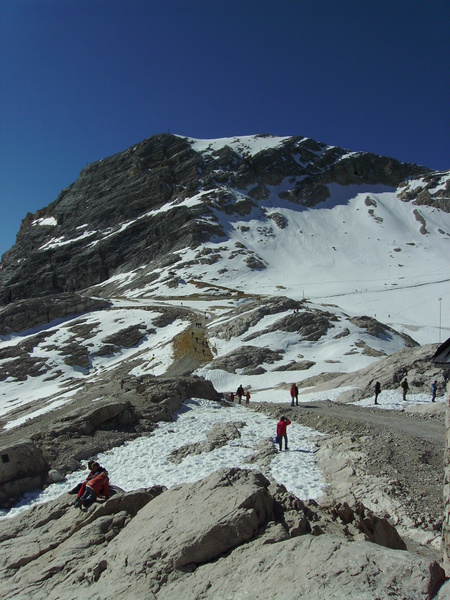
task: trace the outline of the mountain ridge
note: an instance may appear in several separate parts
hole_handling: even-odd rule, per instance
[[[450,228],[449,175],[366,153],[355,153],[299,137],[250,136],[201,141],[164,133],[83,169],[78,181],[62,192],[56,201],[24,220],[15,246],[2,257],[0,276],[0,336],[0,375],[12,392],[11,404],[22,404],[23,386],[34,388],[33,381],[42,381],[38,396],[54,393],[54,380],[64,389],[100,374],[105,367],[117,372],[188,375],[194,372],[211,380],[221,391],[236,388],[236,379],[244,374],[251,386],[270,387],[272,377],[278,372],[276,385],[363,368],[406,347],[436,342],[432,311],[420,310],[426,294],[441,297],[448,280],[445,276]],[[201,330],[203,346],[185,344],[188,334],[194,341]]]
[[[90,165],[81,171],[78,180],[61,193],[49,206],[24,219],[13,248],[3,255],[0,276],[0,298],[3,304],[19,299],[46,294],[78,291],[103,282],[114,274],[135,269],[152,260],[154,268],[178,262],[177,252],[188,246],[194,248],[209,241],[228,239],[223,222],[229,216],[249,216],[266,200],[275,206],[286,202],[291,206],[321,206],[330,196],[328,185],[396,185],[411,176],[430,173],[429,169],[366,153],[354,153],[305,138],[271,138],[251,136],[244,142],[238,137],[219,147],[211,142],[200,151],[206,143],[167,134],[152,137],[120,153]],[[244,149],[265,139],[280,141],[273,147],[263,148],[252,154]],[[267,208],[261,212],[261,219],[283,226],[283,218],[278,215],[263,216]],[[247,256],[251,267],[263,267],[255,251]]]
[[[85,515],[73,507],[73,498],[66,495],[1,525],[6,593],[20,593],[28,580],[31,596],[105,596],[127,597],[139,578],[145,598],[151,585],[155,597],[179,597],[195,587],[206,597],[228,584],[230,559],[237,589],[253,590],[259,575],[274,583],[274,556],[310,556],[291,594],[301,598],[302,581],[310,581],[310,597],[328,597],[340,571],[343,597],[357,585],[350,565],[358,553],[360,594],[430,597],[445,578],[439,560],[444,402],[429,403],[429,382],[436,378],[439,397],[444,389],[441,372],[430,364],[442,329],[436,325],[436,298],[446,298],[450,230],[449,175],[365,153],[354,153],[302,138],[259,136],[203,141],[163,134],[85,168],[79,178],[49,206],[25,218],[14,247],[2,257],[0,276],[0,425],[3,435],[0,506],[9,510],[23,494],[42,486],[53,495],[59,481],[67,491],[86,458],[124,450],[127,459],[107,457],[111,477],[125,488],[147,484],[149,442],[159,448],[170,440],[180,461],[203,455],[217,470],[215,448],[241,446],[253,471],[230,468],[191,485],[193,490],[205,489],[186,514],[184,497],[194,498],[189,483],[164,490],[161,471],[153,488],[117,494]],[[281,411],[295,423],[308,422],[307,448],[290,436],[291,453],[278,453],[272,438],[272,423],[265,424],[269,433],[248,455],[255,439],[248,426],[254,414],[267,413],[275,425]],[[328,491],[323,504],[301,502],[305,491],[287,490],[271,472],[273,460],[289,461],[289,475],[303,482],[309,461],[318,463]],[[380,413],[398,393],[399,383],[407,376],[414,400],[409,407],[401,401],[394,416]],[[122,466],[127,471],[134,441],[145,463],[135,482],[120,483]],[[185,413],[199,442],[179,447],[175,411]],[[211,401],[214,425],[204,439],[198,432],[204,403]],[[153,521],[160,532],[162,515],[172,497],[180,518],[168,507],[164,544],[147,526]],[[250,405],[237,407],[230,394],[242,383],[251,394]],[[250,545],[260,564],[243,576],[240,567]],[[373,407],[373,382],[381,381],[383,407]],[[290,406],[290,387],[295,381],[300,389],[300,406]],[[236,490],[236,509],[230,517],[230,488]],[[136,562],[135,531],[141,536],[139,566]],[[227,410],[235,414],[233,423],[220,423]],[[211,514],[211,493],[217,493],[218,510]],[[123,546],[126,551],[128,582],[124,580]],[[259,480],[257,495],[249,482]],[[253,518],[267,512],[261,523]]]

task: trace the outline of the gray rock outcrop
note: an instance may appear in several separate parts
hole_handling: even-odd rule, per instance
[[[326,511],[322,517],[316,503],[303,503],[278,486],[273,487],[264,476],[256,472],[238,469],[231,469],[215,473],[197,483],[181,485],[166,491],[159,487],[116,495],[103,504],[96,504],[85,514],[71,506],[72,497],[65,496],[47,505],[37,506],[17,518],[0,522],[0,593],[3,598],[55,599],[158,598],[235,598],[245,596],[250,598],[345,599],[429,598],[443,580],[443,571],[438,566],[403,550],[393,550],[354,537],[348,527],[357,513],[345,505]],[[376,520],[366,515],[365,520],[376,524]]]
[[[229,422],[225,423],[217,423],[207,432],[206,441],[182,446],[173,451],[168,459],[177,464],[182,462],[186,456],[192,455],[196,455],[213,451],[214,449],[222,447],[227,444],[230,440],[236,439],[241,437],[239,429],[245,426],[245,422],[238,422],[234,423]]]
[[[226,146],[216,152],[196,151],[190,139],[168,135],[157,135],[118,154],[87,166],[73,183],[49,206],[25,217],[13,248],[3,255],[0,276],[0,304],[4,305],[23,299],[78,291],[103,283],[112,276],[146,267],[141,283],[152,281],[158,268],[171,266],[180,260],[177,250],[188,247],[195,248],[214,237],[226,239],[227,235],[216,211],[229,215],[246,215],[259,210],[258,202],[270,196],[270,187],[289,179],[291,184],[280,195],[280,200],[311,208],[329,197],[328,184],[351,185],[383,184],[394,188],[407,179],[430,171],[426,168],[363,152],[353,153],[300,137],[287,138],[276,147],[249,156]],[[253,251],[243,248],[242,254],[250,269],[265,269],[265,262]],[[284,227],[285,223],[278,218],[260,214],[267,227]],[[198,194],[199,189],[204,193],[202,201],[188,207],[183,201]],[[236,203],[237,190],[249,190],[245,197]],[[171,203],[170,219],[159,208]],[[421,200],[433,204],[432,196]]]
[[[253,374],[255,369],[260,368],[264,370],[263,363],[272,364],[282,359],[282,350],[277,351],[262,347],[246,345],[236,349],[216,360],[214,364],[215,368],[224,370],[232,373]]]
[[[75,293],[66,293],[57,295],[31,298],[8,305],[0,310],[0,335],[6,335],[12,332],[20,332],[26,329],[34,328],[45,324],[49,324],[54,321],[93,311],[107,308],[111,305],[110,302],[97,298],[92,298]]]
[[[30,440],[25,440],[8,446],[3,446],[0,450],[0,506],[4,506],[9,503],[12,498],[17,498],[30,491],[43,486],[47,479],[50,468],[49,464],[40,449]]]

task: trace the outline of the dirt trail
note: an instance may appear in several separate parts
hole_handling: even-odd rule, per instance
[[[443,415],[422,415],[375,408],[369,408],[352,405],[329,402],[310,402],[299,407],[303,421],[309,420],[313,426],[314,418],[326,418],[349,421],[358,424],[386,429],[392,432],[425,440],[442,448],[444,444],[445,428]]]
[[[383,494],[399,507],[396,517],[406,517],[411,527],[424,536],[439,538],[442,524],[443,508],[443,494],[445,427],[443,411],[422,414],[383,410],[329,402],[312,402],[292,408],[286,404],[253,404],[251,408],[277,418],[282,414],[286,415],[290,420],[310,427],[326,435],[326,443],[332,462],[335,451],[336,460],[347,457],[356,480],[365,482],[367,490],[377,488],[381,499]],[[337,479],[329,484],[339,486],[341,482]]]

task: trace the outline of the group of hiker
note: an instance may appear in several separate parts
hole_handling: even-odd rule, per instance
[[[402,397],[403,401],[407,401],[407,394],[409,391],[409,384],[406,376],[401,383],[400,386],[402,389]],[[374,404],[377,405],[378,403],[378,398],[381,392],[381,385],[379,381],[376,381],[374,388]],[[431,385],[431,402],[435,402],[436,398],[437,390],[437,381],[435,380]]]
[[[231,400],[233,403],[237,397],[238,403],[241,404],[244,397],[245,397],[245,403],[248,404],[251,396],[249,391],[245,392],[243,386],[239,384],[236,393],[231,393]],[[299,388],[294,382],[290,388],[290,395],[291,407],[299,406]],[[407,394],[409,391],[409,384],[406,376],[401,383],[403,401],[407,401]],[[374,404],[378,406],[378,399],[381,392],[381,385],[379,381],[376,381],[374,387]],[[431,402],[435,402],[437,393],[437,382],[433,381],[431,388]]]
[[[85,480],[72,489],[70,493],[77,495],[74,505],[84,511],[100,498],[108,500],[110,491],[108,471],[95,460],[90,460],[88,463],[89,472]],[[292,422],[285,416],[281,416],[276,428],[275,444],[279,445],[279,450],[282,451],[284,442],[284,449],[289,450],[288,443],[287,428]],[[235,394],[231,393],[231,402],[237,398],[240,405],[245,398],[245,403],[249,405],[250,397],[250,391],[245,392],[243,386],[239,385]],[[299,406],[299,392],[297,384],[293,383],[290,389],[290,393],[291,407],[295,406]],[[407,401],[407,394],[409,390],[409,385],[406,376],[401,383],[403,397],[403,401]],[[377,406],[379,396],[381,392],[381,385],[379,381],[376,381],[374,387],[375,398],[374,402]],[[431,402],[435,402],[437,391],[437,382],[433,381],[431,388]]]
[[[250,391],[249,393],[248,389],[246,393],[241,383],[237,389],[236,393],[231,393],[231,401],[234,402],[236,397],[238,399],[238,403],[241,404],[244,397],[245,397],[245,404],[249,404],[251,396]]]

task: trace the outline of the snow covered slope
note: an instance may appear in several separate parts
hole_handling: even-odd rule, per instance
[[[187,368],[212,380],[220,392],[235,390],[243,376],[252,390],[275,389],[323,373],[354,371],[415,342],[421,344],[436,343],[450,335],[449,267],[450,215],[448,208],[450,174],[428,172],[391,185],[393,179],[420,168],[358,152],[349,152],[302,138],[251,136],[218,140],[195,140],[173,136],[160,136],[87,168],[76,182],[53,204],[25,220],[15,247],[3,257],[1,274],[4,298],[18,298],[72,289],[111,301],[111,308],[44,323],[32,330],[11,331],[0,339],[0,412],[16,426],[29,416],[73,401],[80,389],[104,376],[117,379],[180,373]]]

